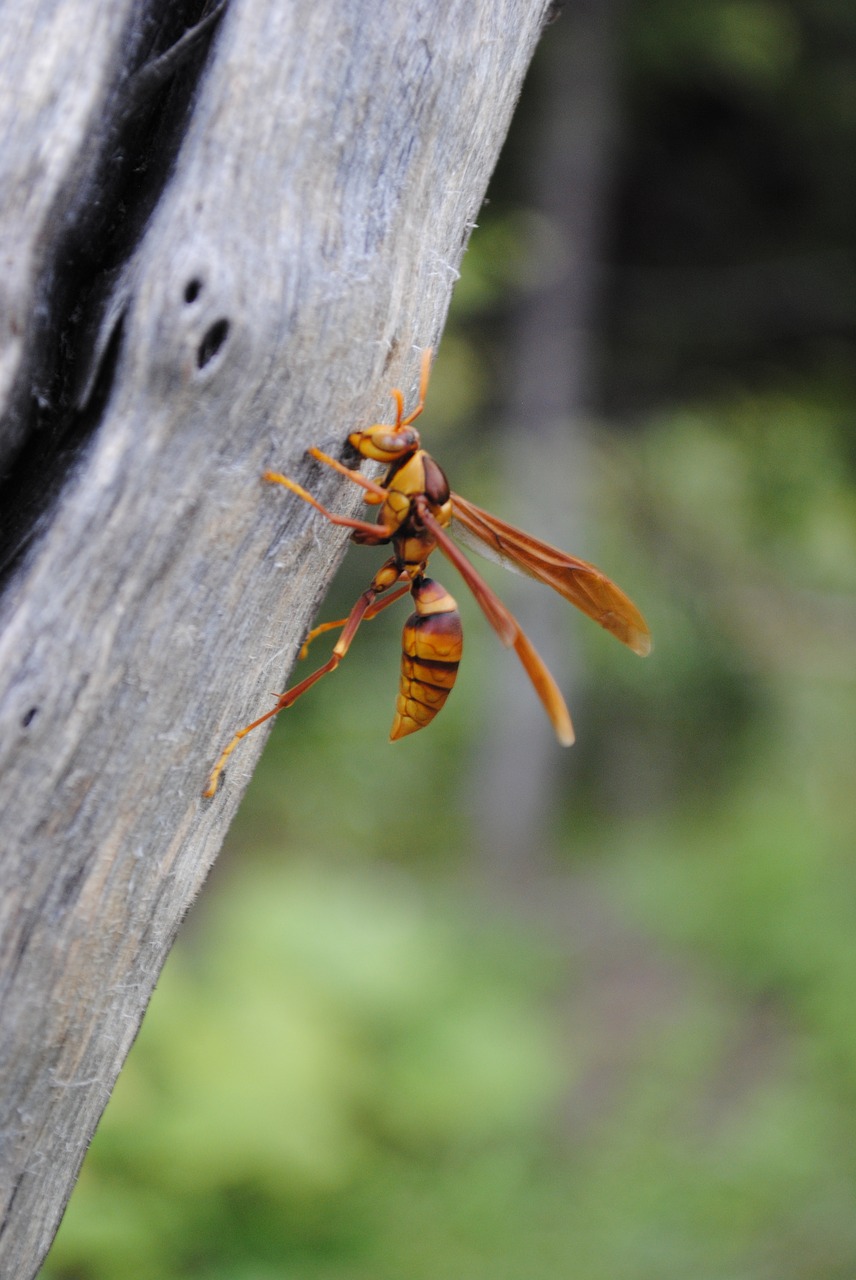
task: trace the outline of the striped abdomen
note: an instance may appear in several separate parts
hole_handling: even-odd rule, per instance
[[[414,582],[411,590],[416,610],[408,619],[403,629],[400,685],[390,739],[396,740],[425,727],[443,706],[455,681],[462,650],[462,627],[455,600],[441,585],[428,578],[421,578]]]

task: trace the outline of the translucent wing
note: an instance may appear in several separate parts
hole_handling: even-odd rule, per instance
[[[651,641],[649,629],[641,613],[627,596],[595,566],[537,539],[454,493],[452,497],[453,515],[464,541],[482,554],[510,568],[519,570],[551,587],[642,657],[650,653]]]

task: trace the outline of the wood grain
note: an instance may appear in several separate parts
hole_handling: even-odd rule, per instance
[[[0,602],[0,1275],[33,1276],[50,1242],[85,1150],[132,1040],[179,924],[214,858],[264,742],[263,732],[241,746],[214,801],[201,800],[207,770],[229,734],[281,687],[345,545],[344,535],[258,478],[267,466],[285,470],[344,512],[360,504],[351,487],[303,460],[309,442],[338,451],[347,427],[388,413],[390,385],[414,391],[421,348],[439,340],[452,288],[547,7],[518,0],[349,0],[231,0],[205,53],[171,169],[144,220],[130,195],[104,186],[112,128],[122,128],[122,86],[145,52],[159,8],[119,0],[11,3],[0,10],[0,83],[18,88],[0,99],[3,276],[0,387],[6,409],[4,503],[13,504],[38,421],[21,382],[43,359],[37,345],[89,307],[97,319],[86,368],[63,374],[65,425],[45,452],[47,481]],[[82,227],[98,194],[117,203],[104,227],[128,219],[127,250],[98,289],[76,277],[60,289],[70,227]]]

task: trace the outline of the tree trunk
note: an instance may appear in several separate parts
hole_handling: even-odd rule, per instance
[[[0,7],[0,383],[4,589],[0,604],[0,1080],[0,1275],[32,1277],[51,1241],[85,1149],[132,1041],[176,930],[215,856],[266,737],[255,733],[236,753],[214,801],[200,799],[208,770],[228,736],[281,688],[346,539],[296,498],[259,482],[265,467],[286,470],[343,512],[360,505],[356,487],[304,461],[310,442],[337,452],[349,426],[388,415],[390,386],[414,390],[421,348],[438,341],[455,278],[547,7],[522,0],[348,0],[234,0],[207,16],[204,0],[10,0]]]

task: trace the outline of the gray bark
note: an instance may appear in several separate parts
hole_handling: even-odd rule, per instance
[[[266,466],[287,471],[341,511],[357,509],[357,488],[303,460],[310,442],[338,453],[348,426],[389,415],[389,387],[415,388],[421,347],[437,345],[455,278],[544,16],[541,0],[348,0],[233,0],[173,68],[165,51],[206,12],[202,3],[159,0],[11,0],[0,6],[0,355],[2,514],[9,556],[0,611],[0,1275],[33,1276],[51,1241],[86,1147],[132,1041],[180,921],[204,879],[264,743],[264,731],[242,743],[213,802],[200,799],[207,772],[232,730],[269,703],[270,690],[281,687],[346,541],[292,496],[259,482]]]

